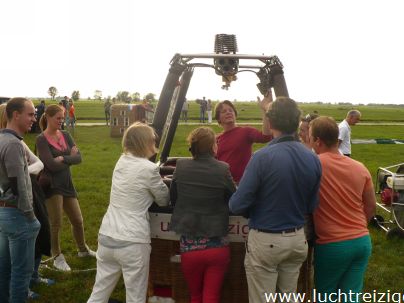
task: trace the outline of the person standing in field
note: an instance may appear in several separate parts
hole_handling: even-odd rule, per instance
[[[300,121],[300,112],[295,101],[285,97],[279,97],[272,104],[266,115],[274,138],[267,146],[255,152],[248,165],[236,191],[230,199],[229,207],[232,213],[248,217],[249,232],[246,245],[245,268],[248,283],[249,303],[267,302],[264,293],[292,293],[296,292],[299,271],[303,262],[306,258],[308,246],[304,230],[305,214],[311,214],[318,205],[318,191],[321,175],[320,161],[316,155],[295,139],[295,135]]]
[[[21,303],[26,302],[30,280],[34,269],[35,241],[40,229],[40,223],[34,215],[32,189],[29,173],[25,147],[22,143],[22,135],[29,131],[35,121],[35,109],[32,101],[25,98],[11,98],[5,108],[7,119],[6,127],[0,131],[0,257],[0,302],[5,302]]]
[[[351,126],[355,125],[359,122],[361,117],[361,113],[357,110],[352,110],[347,113],[347,114],[346,118],[338,125],[339,128],[338,145],[340,153],[346,156],[350,157],[351,155]]]
[[[264,143],[268,142],[273,138],[269,127],[268,120],[265,115],[272,101],[272,94],[269,90],[267,94],[262,101],[258,96],[257,98],[258,104],[262,112],[262,131],[257,130],[256,128],[247,126],[241,127],[237,126],[236,117],[237,119],[237,111],[233,103],[227,100],[218,103],[215,108],[215,118],[220,126],[223,128],[223,132],[217,136],[217,142],[218,148],[217,155],[217,159],[225,162],[229,164],[231,173],[233,178],[236,183],[239,183],[252,154],[252,147],[254,143]]]
[[[212,104],[210,99],[208,99],[207,103],[207,107],[206,109],[208,117],[208,124],[211,124],[212,122]]]
[[[54,260],[53,266],[62,271],[71,271],[70,267],[67,263],[61,250],[60,241],[60,234],[64,210],[72,226],[72,232],[78,248],[78,257],[95,256],[95,252],[86,245],[84,233],[83,219],[75,188],[73,184],[70,166],[81,163],[81,155],[79,150],[74,141],[68,132],[60,130],[64,117],[63,108],[57,105],[49,105],[41,119],[40,124],[42,132],[36,139],[36,148],[40,159],[45,165],[43,174],[47,180],[47,184],[42,183],[46,197],[46,206],[49,218],[51,233],[51,249]]]
[[[202,100],[198,99],[197,102],[198,104],[199,102],[200,110],[200,123],[205,123],[205,115],[207,108],[207,101],[204,96]]]
[[[43,254],[50,256],[50,237],[48,217],[45,208],[43,192],[37,182],[38,175],[44,167],[43,163],[40,160],[30,149],[22,139],[21,142],[24,147],[31,183],[33,200],[33,207],[34,213],[41,225],[38,235],[35,242],[35,252],[34,269],[30,283],[30,286],[41,283],[42,284],[50,285],[54,284],[54,280],[41,277],[39,274],[39,267],[41,260]],[[7,127],[6,102],[0,105],[0,130]],[[28,294],[28,299],[34,299],[39,297],[39,295],[29,289]]]
[[[112,106],[110,99],[106,99],[106,101],[104,103],[104,111],[106,123],[107,127],[109,125],[110,119],[111,106]]]
[[[189,102],[185,98],[182,108],[181,113],[181,117],[182,121],[186,123],[188,119]]]
[[[227,238],[229,219],[228,199],[236,189],[230,173],[228,164],[214,159],[217,148],[214,131],[206,127],[199,127],[191,132],[188,137],[192,159],[178,159],[170,188],[171,202],[174,206],[173,214],[171,218],[170,229],[180,235],[181,267],[190,292],[191,302],[196,303],[209,302],[213,303],[220,302],[222,283],[230,262],[230,251],[229,242]]]
[[[351,292],[355,294],[362,293],[364,276],[372,248],[368,227],[368,223],[374,215],[376,206],[376,198],[370,173],[363,164],[348,157],[341,155],[338,149],[338,139],[339,129],[334,119],[327,117],[319,117],[310,122],[310,141],[313,148],[318,155],[322,166],[322,176],[319,194],[319,205],[313,215],[316,234],[316,241],[314,253],[315,281],[318,302],[327,301],[326,296],[339,291],[346,294]]]
[[[66,123],[67,129],[69,129],[73,136],[74,138],[74,130],[76,121],[75,108],[73,102],[74,101],[70,99],[69,102],[69,109],[68,116],[69,118],[67,124]]]
[[[112,178],[110,202],[99,231],[97,257],[97,271],[95,283],[90,297],[86,303],[103,303],[107,302],[119,279],[123,273],[126,292],[126,303],[145,303],[148,284],[149,267],[151,247],[150,225],[148,209],[154,201],[161,206],[169,205],[169,191],[159,173],[159,167],[149,160],[156,152],[156,136],[154,130],[145,124],[136,121],[125,131],[122,141],[123,153],[116,164]]]

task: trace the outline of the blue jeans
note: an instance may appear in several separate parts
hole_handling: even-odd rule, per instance
[[[205,123],[205,110],[201,109],[200,110],[200,121],[201,123]]]
[[[39,275],[39,268],[41,261],[41,259],[42,255],[38,256],[40,257],[35,258],[34,263],[33,273],[31,279],[31,283],[32,281],[33,280],[38,280],[40,276]]]
[[[26,302],[29,284],[33,272],[35,249],[35,241],[40,228],[40,223],[36,218],[32,220],[27,218],[19,209],[13,208],[6,208],[0,207],[0,302],[21,303]]]

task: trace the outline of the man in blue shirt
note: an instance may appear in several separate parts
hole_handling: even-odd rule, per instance
[[[266,114],[273,134],[274,138],[268,145],[255,153],[251,159],[240,182],[237,190],[230,199],[230,210],[235,214],[241,214],[249,217],[249,231],[245,263],[245,268],[247,277],[250,302],[267,302],[268,294],[277,292],[288,293],[295,292],[300,268],[307,255],[307,243],[303,228],[306,214],[311,214],[318,204],[318,199],[317,195],[321,176],[321,167],[318,157],[301,143],[295,140],[295,134],[300,121],[300,112],[295,101],[289,98],[282,97],[276,99]]]

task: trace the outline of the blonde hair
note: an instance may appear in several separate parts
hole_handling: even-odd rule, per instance
[[[154,142],[155,142],[156,136],[155,132],[153,128],[143,123],[139,122],[135,122],[125,131],[123,136],[122,143],[123,152],[127,154],[129,153],[137,157],[141,157],[146,158],[150,156],[150,148]],[[156,153],[157,151],[155,144],[153,144],[154,148],[153,152]]]
[[[200,127],[193,130],[188,136],[187,140],[190,146],[190,150],[195,160],[199,156],[207,153],[213,155],[213,147],[215,143],[216,138],[215,134],[211,128],[207,127]]]
[[[4,104],[0,104],[0,129],[2,129],[6,128],[7,124],[6,106],[6,103],[2,103]]]
[[[45,112],[40,119],[39,124],[40,127],[43,132],[47,127],[47,117],[52,117],[56,115],[57,113],[62,111],[63,113],[63,110],[60,105],[52,104],[48,106],[47,105]]]

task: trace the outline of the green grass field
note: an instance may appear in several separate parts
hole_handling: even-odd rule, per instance
[[[338,121],[344,119],[346,114],[349,110],[354,108],[360,110],[362,114],[362,122],[404,122],[404,106],[349,106],[321,104],[307,104],[303,103],[299,105],[304,114],[310,113],[314,111],[318,111],[322,115],[334,117]],[[103,101],[89,101],[81,100],[75,103],[76,114],[78,121],[86,120],[90,121],[105,120],[104,116]],[[238,112],[238,121],[256,121],[261,120],[256,102],[235,102]],[[193,101],[189,101],[189,119],[194,122],[199,121],[199,105]],[[46,104],[52,104],[49,100]]]
[[[87,242],[94,250],[97,246],[97,235],[102,218],[108,206],[112,172],[116,162],[121,153],[121,140],[116,138],[109,138],[109,128],[103,126],[95,127],[77,127],[75,133],[75,140],[81,151],[83,158],[82,164],[72,167],[74,183],[79,194],[79,199],[84,219]],[[62,247],[68,262],[74,270],[70,273],[61,273],[45,268],[43,272],[45,276],[53,278],[57,281],[56,285],[49,287],[41,286],[34,289],[42,295],[38,302],[86,302],[90,294],[94,281],[96,264],[95,259],[88,258],[80,259],[76,257],[76,249],[67,219],[65,217],[62,234]],[[395,239],[387,240],[383,231],[371,228],[371,233],[373,241],[373,252],[366,276],[365,285],[365,291],[375,290],[396,292],[403,291],[404,279],[404,240]],[[374,176],[378,167],[404,162],[404,149],[402,145],[353,145],[353,157],[365,164]],[[358,126],[353,127],[353,138],[390,138],[403,139],[404,126]],[[361,109],[365,116],[372,117],[373,121],[401,121],[404,109],[381,109],[370,107],[365,109]],[[188,148],[185,141],[187,134],[198,125],[180,125],[176,133],[170,156],[189,156]],[[76,102],[77,112],[91,116],[102,118],[103,111],[102,103],[86,102]],[[240,119],[246,115],[248,120],[259,120],[259,112],[254,104],[243,104],[240,108],[245,110],[239,111]],[[328,110],[324,108],[317,109],[320,113],[335,116],[337,120],[342,118],[348,108],[341,110],[336,106]],[[125,296],[122,279],[111,297],[125,301]],[[36,134],[29,134],[24,138],[32,149]],[[302,107],[306,113],[315,109],[311,106]],[[220,130],[218,126],[211,125],[216,132]],[[193,108],[196,118],[198,108]],[[255,149],[261,146],[256,144]]]

